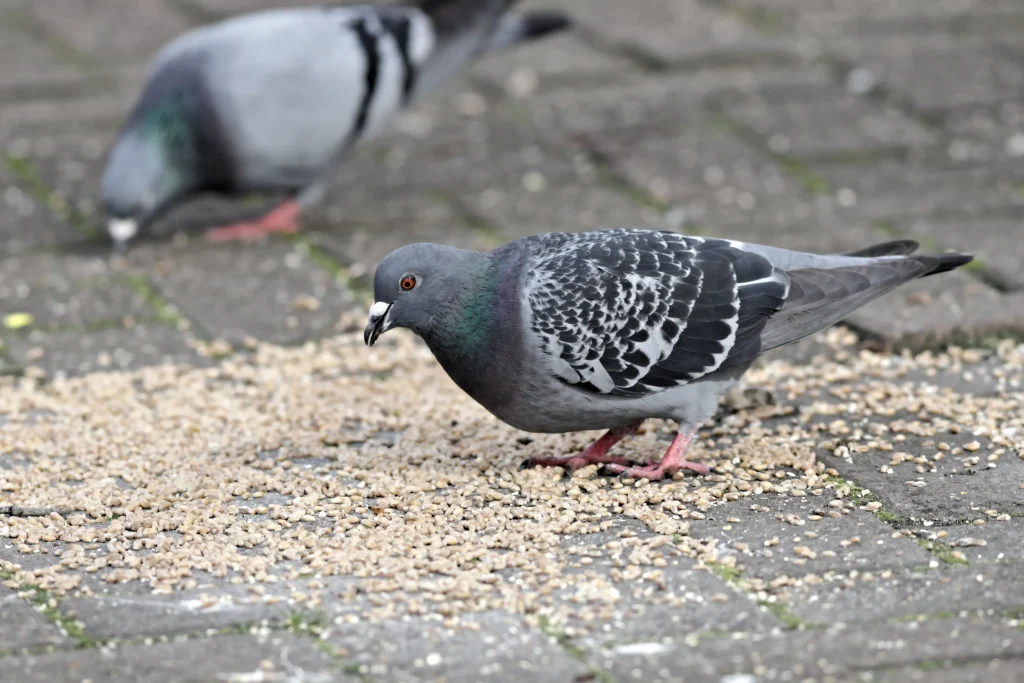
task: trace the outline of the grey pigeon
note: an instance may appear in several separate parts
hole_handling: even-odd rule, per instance
[[[181,199],[204,192],[235,194],[263,191],[285,191],[290,198],[257,222],[239,224],[207,234],[213,240],[244,238],[272,231],[295,232],[300,211],[320,202],[333,167],[353,145],[379,132],[391,116],[483,55],[568,28],[570,18],[558,12],[508,13],[517,0],[408,0],[398,5],[291,8],[251,12],[191,31],[166,45],[154,58],[145,87],[114,144],[102,182],[102,201],[110,219],[107,229],[115,242],[124,243]]]
[[[371,347],[386,330],[404,326],[420,336],[455,383],[499,419],[520,430],[548,433],[603,429],[610,430],[580,454],[570,457],[537,459],[524,464],[565,467],[569,471],[599,462],[611,473],[655,480],[685,469],[707,474],[707,466],[686,461],[683,456],[698,427],[715,414],[719,399],[763,352],[797,341],[838,322],[858,308],[909,281],[953,269],[973,260],[966,254],[913,254],[918,245],[911,241],[889,242],[845,255],[818,255],[722,239],[710,239],[652,230],[611,230],[582,233],[554,233],[522,238],[486,253],[422,243],[399,248],[384,258],[375,272],[374,295],[363,340]],[[676,420],[679,432],[659,462],[637,467],[607,452],[612,445],[636,431],[646,417]]]

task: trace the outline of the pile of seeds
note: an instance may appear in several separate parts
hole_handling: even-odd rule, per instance
[[[595,466],[567,479],[559,469],[516,470],[526,457],[572,454],[598,434],[527,435],[503,425],[458,390],[419,342],[404,332],[391,333],[369,351],[357,332],[295,349],[259,345],[206,370],[169,366],[43,382],[30,378],[5,378],[0,385],[0,546],[10,586],[39,585],[59,595],[89,594],[105,583],[140,583],[158,594],[201,587],[218,580],[243,586],[254,601],[281,601],[314,608],[327,598],[358,603],[367,618],[432,613],[454,620],[464,612],[498,608],[522,612],[545,610],[557,595],[597,609],[627,596],[678,603],[685,596],[636,588],[659,584],[666,565],[736,564],[736,553],[723,553],[720,539],[690,537],[690,524],[722,505],[757,509],[773,496],[807,496],[842,487],[828,458],[891,454],[891,466],[907,463],[926,469],[935,458],[956,457],[990,462],[1023,456],[1024,414],[1019,396],[1024,368],[1024,348],[1008,341],[990,351],[890,355],[857,350],[851,333],[833,329],[818,340],[830,350],[806,365],[769,361],[750,373],[745,386],[771,391],[774,403],[749,402],[741,392],[690,453],[713,467],[712,476],[653,483],[597,477]],[[652,420],[643,433],[616,447],[637,462],[660,457],[673,426]],[[935,440],[929,452],[904,452],[900,443],[910,434]],[[611,534],[616,540],[603,548],[587,548],[583,534]],[[958,393],[949,384],[987,385],[988,393]],[[596,571],[603,557],[611,569]]]

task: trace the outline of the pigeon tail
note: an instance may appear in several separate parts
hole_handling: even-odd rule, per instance
[[[843,256],[854,257],[873,257],[897,255],[908,255],[916,251],[919,247],[919,243],[913,240],[895,240],[874,245],[842,254]]]
[[[967,264],[973,261],[973,255],[960,253],[947,253],[943,254],[930,255],[929,258],[935,261],[934,268],[920,277],[925,277],[950,271]]]
[[[836,267],[796,269],[787,272],[790,280],[790,290],[782,309],[768,321],[761,339],[762,352],[798,341],[843,320],[855,310],[886,294],[901,285],[916,279],[952,270],[973,260],[973,256],[959,253],[941,254],[916,254],[898,258],[865,258],[864,264],[846,264]]]
[[[507,15],[503,17],[495,33],[487,45],[485,52],[494,52],[523,43],[539,39],[548,35],[562,31],[570,27],[572,22],[569,16],[563,13],[555,11],[539,11],[518,15]]]
[[[417,95],[431,91],[467,65],[487,54],[523,43],[535,40],[568,27],[570,23],[568,16],[552,11],[542,11],[513,14],[508,13],[518,0],[404,0],[403,4],[417,8],[428,18],[435,37],[435,45],[429,60],[423,67],[416,90]]]
[[[416,7],[429,17],[439,38],[443,42],[456,38],[461,35],[472,32],[484,24],[496,25],[497,21],[519,0],[407,0],[404,4]]]

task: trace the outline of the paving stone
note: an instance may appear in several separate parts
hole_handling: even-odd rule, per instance
[[[161,295],[175,304],[186,318],[194,322],[207,337],[236,343],[250,337],[283,344],[296,343],[315,337],[332,334],[340,315],[354,306],[352,294],[331,274],[318,266],[299,250],[287,243],[275,241],[249,245],[242,244],[212,245],[198,240],[190,245],[170,250],[140,249],[128,255],[131,263],[146,268]]]
[[[885,580],[876,574],[870,582],[860,578],[834,582],[823,586],[798,587],[791,590],[789,605],[795,615],[811,623],[828,624],[839,622],[876,624],[880,620],[894,620],[968,613],[976,613],[998,618],[1007,613],[1016,613],[1024,604],[1024,575],[1017,564],[995,564],[966,567],[940,567],[932,571],[900,572]]]
[[[484,250],[495,247],[500,241],[495,235],[467,224],[466,219],[458,214],[450,203],[438,197],[425,194],[385,195],[360,200],[349,197],[339,197],[324,208],[324,217],[311,222],[306,236],[340,262],[349,266],[349,275],[372,279],[373,271],[382,258],[398,247],[415,242],[435,242],[463,248]]]
[[[0,258],[4,254],[11,254],[23,252],[30,248],[70,242],[78,237],[79,233],[68,224],[58,219],[52,212],[33,197],[27,187],[12,174],[8,172],[0,164]]]
[[[3,66],[0,70],[0,99],[5,100],[31,95],[35,93],[66,90],[74,91],[84,78],[82,71],[60,60],[57,55],[44,44],[19,31],[12,21],[10,25],[6,23],[0,30],[0,62]]]
[[[893,529],[870,513],[856,508],[852,503],[838,508],[828,506],[834,499],[828,490],[824,495],[795,498],[788,496],[764,497],[757,503],[769,509],[752,510],[749,504],[741,501],[709,508],[706,520],[691,521],[690,535],[718,539],[718,558],[733,556],[746,577],[755,577],[770,580],[782,576],[799,576],[829,572],[845,573],[853,569],[872,571],[926,566],[934,557],[908,537],[893,538]],[[829,513],[840,515],[832,518]]]
[[[638,680],[654,682],[687,681],[718,683],[760,680],[873,680],[856,677],[859,672],[872,668],[905,666],[933,660],[984,659],[1000,656],[1015,657],[1024,649],[1024,632],[992,623],[950,619],[922,623],[831,628],[827,630],[743,638],[718,638],[706,640],[697,645],[669,645],[654,643],[623,644],[596,658],[598,665],[606,669],[621,683]]]
[[[14,543],[2,543],[0,546],[0,560],[16,565],[26,571],[32,571],[49,567],[59,562],[61,558],[48,549],[47,553],[39,552],[21,553]],[[59,547],[58,544],[53,544],[54,548]]]
[[[1024,548],[1020,542],[1024,528],[1024,519],[1015,517],[1007,521],[996,521],[978,512],[978,519],[988,519],[984,525],[969,524],[946,527],[939,529],[932,528],[925,530],[924,538],[932,538],[932,534],[945,534],[938,541],[948,545],[961,552],[970,563],[980,562],[985,563],[1011,561],[1018,562],[1024,559]]]
[[[843,477],[872,492],[883,504],[886,510],[898,517],[938,524],[948,524],[975,520],[986,516],[980,511],[991,510],[1011,514],[1024,511],[1024,499],[1020,487],[1024,482],[1024,460],[1011,453],[1006,453],[994,462],[989,463],[987,446],[975,453],[962,452],[956,456],[947,451],[941,461],[931,463],[933,471],[917,472],[915,463],[907,462],[891,466],[892,474],[884,473],[880,469],[891,464],[892,454],[876,452],[858,453],[848,457],[830,457],[828,461]],[[961,446],[975,439],[970,433],[942,434],[926,439],[909,435],[897,448],[905,453],[933,455],[940,452],[936,444],[945,441],[950,447]],[[924,485],[910,485],[906,482],[924,482]]]
[[[485,612],[465,617],[467,621],[480,625],[480,631],[451,631],[438,622],[419,618],[375,624],[341,624],[333,626],[327,641],[345,651],[347,660],[360,665],[360,673],[380,682],[448,681],[527,680],[542,682],[572,681],[586,674],[584,666],[556,644],[553,639],[531,627],[519,617],[501,612]]]
[[[573,635],[573,642],[591,651],[613,642],[638,642],[649,641],[666,642],[681,641],[696,633],[717,634],[736,632],[767,632],[780,627],[777,619],[746,596],[731,588],[710,572],[689,570],[693,560],[679,560],[671,563],[665,570],[665,602],[658,604],[644,604],[644,599],[629,594],[631,589],[624,586],[622,592],[626,594],[610,613],[602,612],[600,620],[584,621],[578,611],[571,611],[563,623]],[[578,609],[580,603],[573,601],[567,606]],[[636,587],[636,593],[642,593],[644,588]]]
[[[54,138],[67,137],[70,132],[81,138],[101,134],[103,141],[100,145],[90,143],[93,148],[101,151],[90,151],[79,155],[85,159],[98,158],[107,151],[107,141],[112,139],[135,97],[136,92],[112,93],[100,90],[94,85],[89,85],[84,93],[73,97],[48,95],[44,97],[26,99],[22,98],[4,105],[0,112],[0,132],[3,136],[0,151],[19,157],[25,156],[30,144],[39,139],[45,147],[54,148]]]
[[[21,372],[20,366],[18,366],[5,355],[3,341],[0,339],[0,377],[15,375]]]
[[[87,637],[101,640],[165,635],[199,633],[207,630],[249,625],[269,621],[282,623],[291,609],[286,599],[287,593],[274,604],[257,602],[245,587],[232,585],[222,581],[215,581],[203,588],[166,595],[151,593],[139,584],[119,584],[104,587],[105,593],[90,597],[64,599],[60,604],[61,612],[82,622]]]
[[[468,123],[458,138],[422,138],[404,136],[387,145],[387,155],[372,158],[380,148],[368,147],[341,164],[334,178],[338,196],[344,201],[348,188],[384,189],[403,192],[412,190],[448,192],[455,188],[480,190],[496,183],[519,182],[528,172],[542,173],[548,177],[571,177],[573,173],[572,157],[568,151],[557,147],[545,148],[518,131],[504,131],[487,120]]]
[[[938,140],[932,132],[894,108],[876,105],[861,98],[834,91],[821,91],[821,98],[810,101],[791,100],[768,102],[751,98],[727,109],[728,116],[760,135],[768,146],[774,151],[805,159],[844,155],[865,155],[904,152],[932,146]]]
[[[967,106],[998,103],[1008,96],[1024,92],[1024,65],[1005,50],[999,41],[989,40],[967,44],[949,37],[932,35],[909,38],[901,35],[882,39],[838,39],[829,44],[830,50],[858,68],[867,70],[891,91],[907,98],[914,108],[923,112],[933,112]]]
[[[15,651],[25,648],[31,648],[69,644],[69,639],[53,624],[15,592],[0,585],[0,609],[5,617],[0,622],[0,651]]]
[[[701,127],[670,134],[627,133],[595,135],[591,139],[630,183],[676,208],[685,221],[705,229],[716,230],[721,226],[756,221],[770,223],[810,216],[814,209],[800,194],[795,182],[783,173],[777,165],[723,132]]]
[[[932,216],[965,221],[997,215],[1017,216],[1024,212],[1024,196],[1018,192],[1023,169],[1013,164],[980,166],[974,165],[951,165],[923,167],[896,161],[873,161],[875,162],[815,167],[815,172],[827,181],[836,193],[847,195],[845,213],[863,220],[897,221],[902,218]]]
[[[611,643],[645,641],[680,641],[696,633],[766,632],[778,627],[779,621],[756,603],[705,568],[695,569],[695,562],[669,545],[658,546],[658,552],[666,562],[656,581],[647,578],[609,583],[606,588],[595,593],[594,584],[623,566],[634,550],[623,539],[654,539],[655,535],[641,523],[628,518],[619,518],[604,532],[565,536],[559,544],[579,560],[571,561],[564,575],[566,586],[560,590],[549,620],[571,637],[573,643],[594,653]],[[615,593],[616,600],[604,600],[608,593]]]
[[[773,220],[757,215],[751,220],[738,223],[707,225],[709,236],[718,236],[747,242],[764,244],[813,253],[842,253],[862,248],[867,245],[884,241],[888,238],[871,225],[837,217],[833,212],[815,205],[811,210],[811,217],[798,221],[789,221],[780,216]]]
[[[46,192],[48,196],[47,206],[54,215],[77,228],[80,236],[83,229],[99,230],[102,224],[99,205],[100,183],[112,134],[83,133],[75,132],[9,138],[6,142],[7,151],[17,160],[17,168],[31,178],[22,182],[33,184],[35,192]]]
[[[883,0],[868,0],[855,6],[833,0],[748,0],[743,4],[753,14],[770,23],[782,23],[799,34],[809,33],[825,38],[846,37],[852,35],[866,36],[916,34],[945,31],[962,33],[981,21],[987,26],[998,19],[1003,19],[1003,30],[1011,30],[1006,24],[1006,20],[1016,15],[1019,8],[1012,0],[915,0],[904,0],[894,3]]]
[[[359,680],[336,670],[332,662],[310,642],[289,634],[270,634],[265,636],[232,635],[151,645],[131,645],[108,649],[99,648],[44,655],[11,657],[4,660],[4,672],[10,679],[25,683],[48,683],[55,680],[100,681],[111,683],[126,683],[145,680],[154,683],[189,681],[296,680],[314,680],[326,683]],[[264,661],[273,668],[263,670]]]
[[[606,84],[610,81],[624,81],[638,77],[637,68],[624,58],[592,48],[571,32],[484,59],[472,69],[472,74],[504,90],[507,95],[516,98],[527,98],[553,87],[565,86],[580,87],[588,85]],[[540,7],[543,2],[529,3]],[[529,9],[525,3],[520,10]]]
[[[795,91],[821,88],[831,83],[832,75],[825,69],[795,69],[782,67],[758,69],[738,68],[729,70],[650,76],[625,84],[614,83],[600,87],[581,89],[562,89],[539,95],[517,103],[514,112],[518,120],[523,119],[535,136],[560,139],[590,132],[640,128],[661,130],[667,127],[673,131],[708,120],[708,115],[702,105],[706,102],[752,93],[784,97]]]
[[[638,0],[627,5],[615,0],[589,0],[583,9],[579,3],[572,0],[557,0],[552,4],[570,11],[577,10],[578,21],[614,44],[626,46],[636,51],[652,55],[665,62],[704,63],[720,64],[731,61],[779,60],[791,55],[792,43],[778,36],[767,36],[748,25],[739,17],[693,0],[679,0],[669,3],[658,0]]]
[[[987,683],[991,681],[999,681],[1007,683],[1024,683],[1024,661],[1010,659],[966,664],[954,662],[944,662],[938,666],[932,665],[896,669],[877,672],[872,672],[871,680],[880,683],[903,683],[920,681],[930,683]]]
[[[157,312],[146,302],[146,295],[125,282],[105,280],[86,282],[65,280],[58,277],[44,282],[4,279],[0,287],[0,310],[27,313],[33,317],[32,329],[61,328],[92,326],[102,323],[119,323],[127,318],[142,320],[156,318]]]
[[[663,212],[643,204],[618,189],[597,183],[549,181],[539,175],[526,175],[519,185],[496,186],[461,197],[472,212],[485,218],[492,224],[500,228],[503,241],[529,235],[552,231],[578,231],[629,227],[670,228]]]
[[[149,365],[172,363],[204,364],[204,360],[190,346],[186,335],[167,325],[139,325],[126,329],[104,329],[46,333],[34,332],[27,335],[8,335],[4,341],[6,352],[17,365],[40,367],[52,375],[77,375],[89,372],[133,369]]]
[[[153,53],[165,43],[189,28],[189,23],[181,14],[173,10],[171,5],[160,0],[144,0],[133,4],[133,14],[126,15],[121,4],[115,0],[33,0],[25,6],[33,17],[61,40],[82,54],[88,63],[120,64],[125,61],[142,60],[147,61]],[[118,21],[111,21],[111,17],[117,17]]]

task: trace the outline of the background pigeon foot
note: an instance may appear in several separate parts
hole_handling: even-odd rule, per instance
[[[212,242],[222,242],[257,239],[268,234],[291,234],[296,232],[300,229],[298,220],[300,212],[299,204],[293,200],[288,200],[272,210],[257,221],[251,222],[242,222],[209,230],[205,236],[206,240]]]

